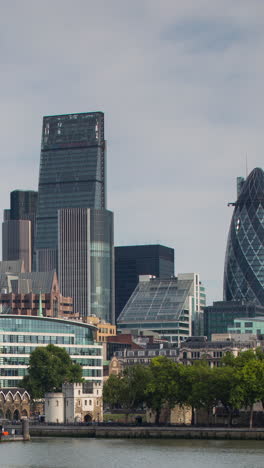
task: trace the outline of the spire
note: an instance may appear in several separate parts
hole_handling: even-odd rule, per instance
[[[42,295],[40,290],[39,297],[39,304],[38,315],[39,317],[43,317],[42,306]]]

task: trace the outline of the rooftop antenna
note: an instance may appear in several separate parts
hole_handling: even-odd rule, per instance
[[[246,179],[248,176],[248,164],[247,151],[246,153],[246,162],[245,160],[246,166]]]

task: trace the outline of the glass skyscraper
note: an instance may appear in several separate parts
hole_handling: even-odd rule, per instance
[[[64,208],[89,208],[100,209],[105,208],[106,203],[105,196],[105,151],[104,128],[104,114],[100,112],[50,116],[44,117],[43,122],[39,182],[39,193],[36,226],[36,266],[39,271],[49,270],[57,267],[58,237],[58,210]]]
[[[258,305],[264,306],[264,174],[263,170],[259,168],[255,168],[245,180],[241,178],[238,179],[238,196],[237,200],[234,204],[234,211],[231,222],[227,245],[224,276],[224,300],[228,301],[241,300]]]
[[[99,210],[80,208],[59,209],[59,219],[58,223],[59,235],[59,275],[61,290],[67,292],[67,295],[73,297],[74,311],[79,313],[83,316],[94,315],[109,322],[114,322],[114,255],[113,222],[113,213],[103,209]]]

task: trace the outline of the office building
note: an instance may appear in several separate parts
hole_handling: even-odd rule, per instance
[[[247,335],[245,336],[253,335],[257,336],[261,335],[264,336],[264,317],[254,317],[249,319],[247,318],[240,318],[234,319],[234,321],[232,326],[228,326],[228,333],[240,335]]]
[[[177,345],[187,337],[192,335],[193,317],[196,313],[194,306],[194,290],[193,279],[180,278],[180,274],[178,278],[160,279],[147,276],[140,276],[140,280],[135,290],[117,320],[117,327],[119,331],[128,330],[149,330],[158,333],[160,337],[169,341]]]
[[[52,344],[64,348],[68,353],[73,361],[80,364],[83,370],[83,377],[85,381],[91,381],[95,383],[102,384],[102,346],[95,341],[96,329],[93,325],[80,322],[56,318],[10,315],[0,314],[0,341],[1,345],[0,350],[0,387],[19,387],[24,376],[27,375],[27,369],[29,365],[30,354],[39,346],[45,346]]]
[[[233,325],[235,318],[251,318],[259,316],[264,316],[264,307],[254,304],[241,301],[218,301],[213,303],[213,305],[204,308],[204,335],[208,337],[210,341],[212,334],[220,334],[228,332],[228,327]]]
[[[10,209],[4,210],[4,218],[2,228],[2,260],[14,260],[23,259],[26,272],[27,271],[31,271],[32,267],[34,247],[35,227],[35,223],[37,204],[37,192],[33,191],[14,190],[10,194]]]
[[[139,281],[139,275],[153,275],[158,278],[165,279],[174,276],[174,249],[160,245],[137,245],[133,246],[125,246],[115,247],[115,292],[116,320],[125,306],[128,300],[134,291]]]
[[[58,227],[59,249],[58,261],[59,267],[59,277],[62,293],[73,297],[74,311],[79,313],[84,317],[94,315],[108,322],[114,323],[114,258],[113,235],[113,213],[105,209],[69,208],[58,210]]]
[[[224,300],[229,301],[238,301],[243,300],[247,302],[253,303],[257,306],[264,306],[264,174],[263,170],[259,168],[255,168],[249,175],[246,180],[239,177],[237,185],[238,188],[237,201],[230,204],[234,206],[234,211],[231,222],[228,239],[226,253],[224,277]]]
[[[104,209],[106,205],[105,182],[105,160],[104,115],[101,111],[92,113],[70,114],[44,117],[42,135],[37,214],[36,221],[36,267],[39,272],[55,268],[57,272],[58,250],[58,209],[83,208]]]
[[[32,236],[31,221],[27,220],[9,220],[2,223],[2,258],[4,261],[15,260],[22,260],[24,263],[25,270],[29,272],[31,271],[32,263]]]

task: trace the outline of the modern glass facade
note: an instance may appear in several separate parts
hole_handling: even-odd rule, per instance
[[[195,311],[193,309],[193,296],[191,291],[193,288],[193,281],[189,279],[182,279],[172,278],[165,280],[141,277],[139,283],[122,312],[117,320],[117,324],[118,330],[131,329],[139,329],[150,330],[159,333],[162,337],[176,344],[178,344],[188,336],[192,335],[192,315]]]
[[[113,280],[114,276],[113,213],[103,209],[99,210],[79,208],[65,209],[59,210],[59,274],[61,289],[69,296],[73,297],[74,311],[79,313],[83,316],[95,315],[108,322],[114,322],[114,289]]]
[[[106,203],[105,196],[105,151],[104,128],[104,114],[100,112],[74,114],[44,117],[43,123],[39,183],[39,193],[36,226],[36,262],[38,270],[41,271],[45,268],[52,258],[56,261],[56,252],[58,244],[58,229],[57,210],[63,208],[91,208],[100,209],[105,208]],[[47,248],[48,261],[44,254]],[[56,264],[52,267],[57,268]]]
[[[115,247],[115,315],[117,319],[137,285],[139,280],[139,275],[152,275],[162,279],[169,278],[174,276],[174,249],[160,245],[138,245],[134,246],[125,246]]]
[[[247,318],[248,317],[264,316],[264,307],[258,306],[254,304],[246,303],[242,301],[218,301],[214,302],[212,306],[208,306],[204,308],[204,334],[210,340],[212,334],[219,334],[228,332],[228,327],[233,325],[235,319],[241,317]]]
[[[259,305],[264,305],[264,174],[263,170],[259,168],[255,168],[250,174],[245,181],[239,177],[238,184],[238,198],[234,205],[234,211],[231,222],[227,245],[224,276],[224,300],[230,301],[235,300],[244,300]]]
[[[0,317],[0,387],[19,387],[24,376],[27,372],[31,352],[39,346],[44,346],[50,344],[62,347],[69,353],[73,361],[82,365],[83,369],[83,376],[85,380],[92,380],[98,382],[102,382],[102,347],[95,342],[96,327],[89,324],[60,319],[41,317],[7,315],[1,314]]]
[[[233,325],[229,327],[228,328],[228,332],[234,334],[244,334],[263,335],[264,333],[264,317],[259,317],[257,318],[250,318],[252,319],[244,318],[239,318],[235,319]]]

